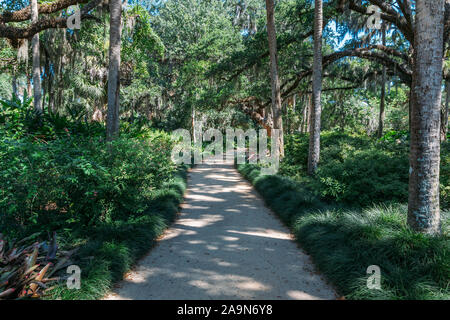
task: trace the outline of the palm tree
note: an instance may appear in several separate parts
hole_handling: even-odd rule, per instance
[[[386,78],[386,68],[383,64],[382,71],[382,82],[380,100],[380,105],[379,122],[378,133],[378,137],[381,138],[383,134],[385,115],[385,98],[386,92],[385,88]],[[386,44],[386,23],[382,23],[382,45],[385,46]]]
[[[308,173],[313,174],[317,169],[320,157],[320,142],[321,120],[321,102],[322,80],[322,44],[323,22],[323,4],[322,0],[315,0],[315,8],[314,12],[315,16],[314,27],[314,54],[313,77],[312,85],[313,89],[313,103],[310,115],[310,138],[309,143],[308,166]]]
[[[32,70],[34,94],[34,108],[37,114],[41,115],[43,111],[42,107],[41,98],[41,87],[40,64],[40,60],[39,37],[39,33],[36,33],[32,38]],[[36,23],[38,20],[38,7],[37,0],[31,0],[31,19],[32,23]]]
[[[109,0],[110,16],[110,34],[109,57],[108,95],[107,129],[107,140],[110,141],[119,133],[119,102],[120,80],[121,46],[121,24],[122,4],[121,0]]]
[[[411,92],[411,127],[410,166],[408,216],[408,223],[414,230],[430,234],[440,234],[439,178],[440,164],[440,121],[442,72],[443,62],[444,4],[445,0],[416,0],[416,10],[414,44],[414,60]]]
[[[279,76],[278,69],[277,46],[275,23],[274,14],[274,0],[266,0],[267,26],[268,37],[270,58],[270,68],[272,95],[272,107],[273,129],[279,129],[279,153],[280,157],[284,157],[284,143],[283,130],[282,111]]]

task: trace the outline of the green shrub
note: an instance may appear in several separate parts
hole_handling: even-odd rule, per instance
[[[320,193],[324,197],[354,204],[367,205],[375,202],[376,203],[388,201],[406,201],[408,192],[408,160],[406,157],[393,155],[377,149],[369,149],[360,151],[353,151],[351,156],[345,158],[342,162],[336,161],[324,162],[317,171],[317,177],[320,182]]]
[[[382,139],[374,140],[368,137],[342,132],[325,132],[321,134],[321,158],[319,168],[315,176],[310,178],[306,173],[308,152],[308,135],[300,134],[286,136],[286,156],[280,166],[280,175],[288,176],[304,184],[304,186],[326,201],[338,201],[353,205],[366,206],[375,203],[402,202],[407,201],[408,187],[409,153],[408,136],[406,132],[389,131]],[[441,149],[441,202],[443,208],[450,208],[450,152],[449,143],[444,143]]]
[[[148,208],[140,214],[131,215],[125,219],[108,222],[102,222],[87,229],[79,229],[75,232],[71,232],[69,241],[72,245],[79,243],[80,249],[77,255],[78,259],[77,263],[82,270],[81,290],[70,290],[61,285],[52,292],[48,299],[97,299],[103,297],[112,287],[114,283],[122,279],[124,274],[131,268],[134,263],[146,253],[169,225],[174,218],[186,188],[186,177],[187,167],[182,167],[165,183],[164,191],[153,193],[150,199]]]
[[[171,143],[169,135],[159,132],[152,132],[145,140],[123,135],[108,146],[102,138],[87,138],[80,136],[67,136],[48,141],[33,141],[26,138],[14,139],[6,138],[0,141],[0,215],[0,226],[8,226],[9,232],[20,232],[32,228],[41,228],[56,229],[73,225],[94,225],[99,222],[120,219],[132,214],[142,213],[147,207],[152,194],[162,187],[168,181],[176,169],[170,158]]]
[[[377,141],[367,137],[343,133],[324,132],[321,136],[321,162],[315,177],[306,176],[309,136],[298,134],[286,137],[286,156],[281,163],[279,176],[261,176],[258,166],[245,165],[239,167],[240,172],[253,183],[266,202],[294,232],[299,242],[312,256],[317,266],[335,285],[341,294],[351,299],[450,299],[450,276],[449,233],[450,217],[448,212],[450,195],[450,143],[443,143],[441,150],[441,171],[440,182],[443,230],[442,236],[432,237],[413,232],[406,224],[407,206],[399,203],[407,203],[409,158],[408,133],[391,131]],[[379,265],[382,273],[382,290],[368,290],[366,283],[367,279],[366,268],[371,265]]]
[[[442,237],[432,237],[413,232],[406,225],[406,205],[394,205],[392,206],[375,206],[361,212],[355,211],[319,213],[311,214],[306,217],[297,220],[294,227],[297,237],[307,251],[314,252],[314,260],[320,269],[337,285],[341,292],[349,298],[441,299],[448,299],[450,295],[448,288],[450,276],[449,244],[448,231]],[[377,265],[381,268],[382,290],[369,290],[366,286],[367,276],[365,272],[368,265]]]
[[[428,236],[413,232],[406,224],[407,206],[402,204],[374,205],[362,209],[346,207],[339,203],[325,203],[315,195],[310,184],[307,189],[304,183],[279,176],[259,176],[259,167],[252,165],[242,165],[237,168],[247,178],[252,177],[252,182],[267,203],[293,231],[300,244],[312,257],[319,270],[333,283],[340,293],[350,299],[450,299],[450,293],[450,250],[450,212],[442,211],[443,232],[442,236]],[[367,268],[371,265],[378,265],[381,269],[381,290],[371,290],[367,288]]]
[[[0,231],[8,237],[26,236],[36,231],[58,231],[58,245],[65,250],[79,248],[73,262],[82,268],[82,290],[69,290],[61,285],[51,292],[50,298],[77,299],[98,299],[111,289],[113,283],[121,279],[135,261],[148,251],[156,239],[175,217],[186,187],[186,166],[177,168],[170,159],[173,141],[167,133],[148,128],[141,120],[131,124],[122,121],[121,136],[107,144],[104,137],[105,128],[101,124],[84,122],[82,113],[75,109],[68,110],[70,117],[49,114],[39,119],[30,112],[29,99],[2,102],[0,112]]]

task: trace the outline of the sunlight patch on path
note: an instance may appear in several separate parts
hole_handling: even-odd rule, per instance
[[[203,164],[192,169],[189,175],[188,190],[179,218],[160,240],[157,245],[118,286],[106,299],[174,299],[179,300],[210,299],[335,299],[336,295],[331,287],[316,273],[309,257],[297,246],[288,230],[266,207],[251,185],[243,179],[231,164]]]

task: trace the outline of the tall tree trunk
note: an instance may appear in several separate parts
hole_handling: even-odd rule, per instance
[[[441,142],[447,141],[448,125],[449,112],[449,108],[450,96],[449,98],[450,92],[450,80],[446,80],[445,84],[446,94],[446,98],[444,106],[441,115]]]
[[[41,115],[43,111],[42,107],[41,94],[41,89],[40,66],[40,60],[39,37],[39,33],[36,33],[32,39],[32,45],[33,77],[34,99],[34,108],[37,114]],[[31,0],[31,19],[32,23],[38,22],[38,7],[37,0]]]
[[[277,44],[275,24],[274,13],[274,0],[266,0],[267,27],[270,59],[271,89],[272,87],[272,109],[273,125],[273,129],[279,129],[280,131],[278,142],[279,144],[279,151],[280,157],[284,157],[284,143],[283,128],[282,113],[281,98],[278,66],[277,49]]]
[[[385,94],[386,72],[386,68],[383,64],[382,75],[382,82],[380,100],[380,106],[379,121],[378,134],[378,138],[381,138],[383,135],[384,124],[385,118]],[[382,25],[382,45],[385,46],[386,44],[386,25],[384,22]]]
[[[305,102],[305,107],[303,116],[304,118],[304,124],[302,133],[308,133],[310,130],[310,117],[312,106],[312,97],[311,99],[312,94],[307,93],[306,95]]]
[[[321,120],[321,102],[322,80],[322,44],[323,22],[323,5],[322,0],[315,0],[314,43],[314,55],[313,78],[312,84],[313,90],[313,102],[310,117],[310,135],[308,161],[308,174],[314,174],[318,166],[320,158],[320,142]]]
[[[414,59],[412,87],[411,122],[410,170],[409,184],[408,225],[417,231],[430,234],[440,234],[439,180],[440,162],[440,119],[443,52],[444,0],[417,0],[416,5],[416,15],[414,45]]]
[[[109,58],[108,94],[107,130],[107,140],[110,141],[114,139],[118,134],[119,130],[119,106],[120,78],[121,48],[121,22],[122,4],[121,0],[109,0],[110,16],[110,35]]]
[[[343,102],[342,96],[338,98],[340,108],[339,112],[340,118],[340,131],[343,132],[344,132],[345,128],[345,119],[346,121],[345,107],[344,100]]]
[[[28,71],[28,67],[26,73],[26,74],[27,90],[26,88],[27,96],[30,97],[32,96],[32,88],[30,78],[29,72]]]
[[[307,110],[307,106],[306,101],[307,101],[305,95],[302,95],[301,98],[302,112],[301,110],[302,115],[300,123],[299,128],[300,133],[304,133],[305,132],[304,129],[306,121]]]
[[[289,135],[289,128],[290,126],[288,113],[289,107],[289,98],[288,101],[285,102],[284,105],[282,103],[282,114],[283,118],[285,121],[285,127]]]
[[[298,95],[294,94],[293,98],[293,102],[292,109],[293,115],[295,115],[297,110],[296,105],[297,101],[296,96]],[[293,121],[291,122],[290,120],[289,124],[290,123],[289,127],[289,131],[288,131],[290,135],[293,131],[293,126],[294,122]]]
[[[67,41],[66,36],[66,30],[62,29],[60,31],[61,33],[62,41],[58,49],[58,56],[59,56],[56,68],[55,77],[55,82],[56,92],[53,96],[53,112],[56,113],[58,112],[58,109],[61,110],[62,105],[62,94],[64,89],[63,74],[63,63],[65,56],[64,50],[63,49],[66,45]]]
[[[44,46],[45,59],[45,63],[44,68],[45,72],[44,74],[45,80],[43,88],[44,88],[43,93],[42,107],[44,111],[45,110],[46,98],[46,96],[48,96],[47,103],[47,112],[51,114],[50,106],[50,102],[51,90],[50,92],[51,86],[51,78],[52,76],[50,70],[50,60],[49,53],[45,47]]]
[[[191,119],[192,130],[193,142],[196,143],[197,141],[197,136],[195,118],[195,106],[192,106],[192,110]]]
[[[48,105],[47,109],[49,113],[54,113],[53,110],[53,100],[54,94],[52,94],[53,77],[50,72],[48,76],[47,90],[48,94]]]
[[[17,73],[16,68],[15,66],[13,70],[12,81],[12,92],[13,96],[17,96],[17,90],[18,92],[17,85]]]
[[[47,72],[47,61],[45,64],[44,72],[41,68],[41,74],[43,78],[42,81],[42,99],[42,109],[44,113],[46,101],[46,96],[48,92],[48,75],[46,74]],[[49,111],[47,108],[47,112]]]

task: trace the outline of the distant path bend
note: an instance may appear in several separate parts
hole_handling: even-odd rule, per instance
[[[157,245],[120,284],[118,288],[104,299],[166,299],[185,300],[200,299],[335,299],[336,295],[331,287],[314,271],[314,267],[309,257],[296,245],[291,234],[265,205],[249,183],[242,178],[232,164],[203,164],[196,167],[189,172],[188,190],[179,219],[167,231]]]

